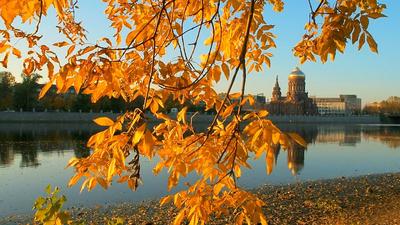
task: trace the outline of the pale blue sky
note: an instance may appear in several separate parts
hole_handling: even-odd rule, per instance
[[[267,6],[264,14],[267,22],[276,25],[273,31],[278,37],[276,41],[277,49],[272,50],[274,55],[271,59],[272,67],[261,72],[250,74],[248,81],[247,91],[252,94],[263,93],[270,98],[275,78],[278,74],[283,94],[287,92],[287,76],[294,67],[299,66],[306,75],[306,90],[312,95],[323,97],[335,97],[341,94],[356,94],[363,99],[363,103],[382,100],[394,95],[400,96],[400,75],[399,70],[400,58],[397,54],[400,50],[400,1],[380,1],[386,4],[388,8],[385,13],[389,17],[370,21],[370,31],[378,43],[379,54],[371,53],[367,45],[359,52],[356,47],[349,44],[344,55],[338,54],[334,62],[328,62],[324,64],[309,62],[302,65],[298,65],[298,59],[293,56],[291,49],[300,39],[304,32],[303,28],[308,19],[309,8],[306,0],[287,0],[284,13],[275,13]],[[84,26],[88,31],[88,39],[93,42],[99,37],[112,35],[112,31],[109,27],[109,23],[103,14],[104,4],[99,1],[87,0],[81,0],[78,15],[83,20]],[[58,40],[60,36],[54,32],[56,21],[53,17],[54,13],[50,13],[48,18],[44,20],[40,31],[48,38],[44,41],[50,43]],[[15,76],[21,72],[20,65],[11,57],[9,69]],[[227,82],[221,82],[217,87],[219,91],[224,91]]]
[[[378,20],[370,21],[370,30],[379,45],[379,54],[372,53],[367,46],[360,51],[358,51],[356,46],[348,45],[345,54],[338,54],[334,62],[329,61],[325,64],[309,62],[302,65],[300,67],[306,75],[306,88],[311,95],[334,97],[340,94],[356,94],[363,99],[363,103],[385,99],[389,96],[395,95],[400,96],[399,56],[400,46],[400,1],[380,1],[386,4],[388,8],[385,14],[389,17]],[[276,74],[280,76],[280,84],[286,94],[287,88],[287,74],[298,64],[298,60],[292,55],[291,49],[298,41],[303,33],[303,26],[309,17],[304,13],[307,9],[306,0],[297,0],[295,1],[287,1],[285,11],[281,14],[277,14],[271,15],[271,22],[276,24],[276,32],[278,36],[277,43],[278,47],[274,52],[271,69],[255,75],[255,79],[249,81],[250,88],[257,92],[264,92],[268,97],[271,95],[274,78]]]

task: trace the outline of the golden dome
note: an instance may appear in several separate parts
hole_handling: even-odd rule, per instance
[[[299,78],[297,77],[305,78],[305,74],[297,67],[289,74],[289,78]]]

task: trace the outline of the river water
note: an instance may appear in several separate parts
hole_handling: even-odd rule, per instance
[[[109,190],[105,191],[98,187],[94,191],[79,193],[79,185],[69,188],[65,187],[73,173],[73,169],[64,169],[70,157],[84,157],[91,153],[85,147],[85,143],[91,135],[100,129],[90,124],[12,124],[0,123],[0,217],[8,215],[23,213],[30,213],[34,201],[39,195],[43,195],[43,190],[48,183],[54,186],[59,186],[68,199],[67,207],[95,206],[99,204],[110,204],[127,201],[134,202],[158,198],[166,194],[167,177],[165,171],[156,176],[152,175],[152,169],[156,163],[152,161],[141,161],[143,185],[135,192],[130,191],[125,184],[113,184]],[[275,161],[271,175],[266,174],[265,156],[258,160],[251,160],[252,170],[245,170],[239,180],[239,185],[249,188],[255,188],[264,184],[284,184],[312,180],[392,172],[400,172],[400,125],[338,125],[316,124],[301,125],[279,124],[282,130],[299,133],[309,144],[307,149],[299,147],[289,150],[278,150],[272,155]],[[195,177],[189,176],[186,181],[193,181]],[[177,189],[183,188],[179,185]]]

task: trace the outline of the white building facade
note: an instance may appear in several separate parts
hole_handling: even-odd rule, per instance
[[[358,99],[356,95],[340,95],[340,97],[338,98],[321,98],[313,97],[313,102],[317,105],[318,113],[321,115],[350,115],[359,114],[361,111],[361,100],[359,97]]]

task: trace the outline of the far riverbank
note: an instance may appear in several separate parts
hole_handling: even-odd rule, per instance
[[[90,113],[68,112],[0,112],[0,123],[33,123],[91,123],[96,118],[106,116],[115,119],[121,113]],[[373,124],[390,123],[390,120],[383,120],[381,117],[372,115],[350,116],[313,116],[289,115],[277,116],[273,115],[268,117],[271,121],[278,123],[320,123],[365,124]],[[212,121],[214,115],[206,114],[198,114],[193,117],[193,123],[208,123]],[[147,115],[151,122],[156,123],[161,121],[151,115]],[[195,113],[188,113],[188,117],[189,117]],[[177,115],[175,114],[170,114],[171,118]]]
[[[263,208],[269,224],[360,224],[383,224],[387,225],[400,223],[400,173],[393,173],[389,174],[371,175],[349,178],[340,178],[276,186],[263,186],[252,191],[268,204]],[[157,201],[147,201],[137,205],[126,203],[104,206],[97,206],[93,208],[76,208],[70,209],[74,217],[84,221],[89,224],[104,224],[103,217],[122,217],[127,224],[169,224],[176,213],[175,209],[171,206],[160,207]],[[32,220],[28,216],[16,215],[0,219],[0,224],[26,224]],[[225,219],[210,221],[210,224],[231,224]]]

